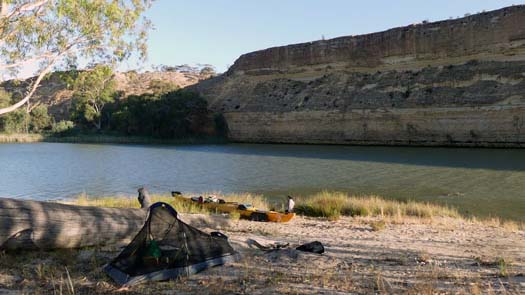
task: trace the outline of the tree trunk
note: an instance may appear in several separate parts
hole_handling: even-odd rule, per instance
[[[80,247],[127,243],[139,232],[146,218],[147,210],[137,209],[91,207],[83,206],[76,206],[57,203],[8,199],[0,198],[0,249],[12,250],[17,249],[39,249],[76,248]]]

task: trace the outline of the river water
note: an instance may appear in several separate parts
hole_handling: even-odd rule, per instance
[[[172,190],[187,192],[251,192],[263,194],[270,198],[280,198],[287,194],[306,195],[323,190],[334,190],[360,194],[376,194],[388,198],[422,200],[455,206],[465,213],[525,220],[525,150],[515,149],[432,148],[327,146],[313,145],[266,145],[244,144],[160,146],[152,145],[122,145],[35,143],[31,144],[0,144],[0,197],[7,197],[43,200],[64,199],[83,193],[97,196],[120,195],[135,195],[137,188],[144,185],[152,192],[166,193]]]

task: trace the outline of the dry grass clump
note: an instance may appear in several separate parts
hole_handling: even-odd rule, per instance
[[[502,257],[495,257],[497,258],[490,257],[486,257],[483,256],[479,257],[475,257],[474,259],[479,266],[488,267],[494,267],[498,269],[498,276],[501,277],[508,277],[509,275],[509,269],[512,265],[512,260],[508,258]]]
[[[236,211],[232,211],[234,212],[230,212],[228,216],[229,216],[230,219],[235,220],[239,220],[241,217],[240,213]]]
[[[44,136],[40,134],[18,134],[14,133],[16,134],[0,134],[0,143],[26,143],[39,142],[44,140]]]
[[[386,228],[386,224],[384,220],[379,220],[377,221],[373,221],[369,223],[370,227],[371,227],[372,231],[380,231],[385,229]]]
[[[410,201],[406,202],[400,201],[386,200],[377,196],[352,196],[345,193],[325,191],[313,196],[299,199],[296,211],[301,214],[314,217],[325,217],[331,219],[338,219],[340,215],[347,216],[358,216],[405,217],[405,216],[422,218],[443,217],[460,217],[460,214],[454,209],[442,206],[425,203]]]
[[[482,219],[479,219],[475,217],[471,217],[470,216],[469,221],[475,224],[481,224],[487,226],[499,228],[502,228],[510,232],[514,232],[522,230],[522,231],[525,230],[525,223],[523,222],[509,220],[505,220],[498,217],[494,217]]]

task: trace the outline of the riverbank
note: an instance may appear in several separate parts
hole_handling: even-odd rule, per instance
[[[97,134],[82,134],[67,136],[59,136],[51,134],[0,134],[0,143],[31,143],[46,142],[69,143],[83,143],[106,144],[210,144],[227,143],[226,139],[217,137],[195,138],[167,139],[162,139],[151,137],[132,136]]]
[[[220,231],[228,236],[232,245],[241,255],[241,261],[207,270],[196,275],[174,281],[150,283],[133,287],[126,291],[130,294],[161,293],[177,290],[183,294],[311,294],[383,293],[428,294],[519,294],[525,291],[525,231],[521,228],[511,227],[493,220],[480,221],[455,217],[439,216],[441,212],[450,212],[449,207],[434,216],[415,216],[401,215],[397,217],[371,213],[365,216],[341,216],[336,220],[319,217],[298,216],[288,223],[269,223],[253,222],[207,212],[179,214],[182,220],[206,232]],[[81,293],[113,293],[119,289],[102,271],[102,266],[118,255],[119,247],[112,247],[46,252],[0,253],[0,292],[48,293],[76,294]],[[136,206],[135,198],[90,198],[84,196],[75,202],[82,205]],[[316,240],[322,242],[327,252],[321,256],[293,250],[296,246]],[[267,252],[251,247],[250,239],[268,245],[275,243],[290,243],[289,249]],[[194,209],[180,207],[165,196],[154,196],[155,200],[168,201],[181,211]],[[239,202],[248,196],[237,195]],[[298,199],[298,205],[305,205]]]
[[[329,220],[336,221],[344,217],[377,218],[384,223],[401,223],[405,220],[419,219],[425,222],[430,222],[437,218],[448,218],[470,223],[477,223],[488,226],[494,226],[507,229],[525,231],[525,222],[510,220],[497,217],[484,218],[472,216],[463,216],[455,208],[426,202],[389,200],[376,195],[361,195],[357,196],[342,192],[330,191],[324,191],[316,194],[295,198],[296,205],[295,210],[298,215],[309,217],[316,217]],[[130,208],[138,208],[139,204],[134,197],[94,197],[84,194],[64,203],[83,206]],[[285,211],[284,204],[271,202],[261,195],[247,193],[227,194],[219,194],[213,193],[216,197],[234,202],[251,204],[256,208],[263,210]],[[212,214],[218,213],[208,211],[199,206],[190,205],[186,202],[178,202],[168,195],[151,194],[152,202],[165,202],[170,204],[179,212],[185,213]],[[209,193],[201,193],[205,198]]]

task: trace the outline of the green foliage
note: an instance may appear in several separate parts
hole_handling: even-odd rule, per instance
[[[0,132],[11,133],[28,133],[29,131],[34,132],[40,132],[50,126],[52,120],[47,111],[47,107],[43,105],[39,105],[32,110],[29,115],[25,109],[19,109],[0,117]],[[0,87],[0,108],[8,106],[12,103],[12,95],[4,89]]]
[[[203,120],[208,115],[207,106],[207,102],[197,94],[180,90],[165,94],[161,96],[155,95],[131,96],[121,102],[115,107],[115,111],[112,116],[112,128],[117,131],[129,135],[149,136],[170,139],[185,137],[195,135],[192,126],[194,121]]]
[[[32,132],[36,132],[36,133],[40,132],[49,127],[50,127],[52,121],[50,115],[49,117],[47,106],[42,105],[38,105],[40,106],[35,107],[31,112],[30,128]]]
[[[52,125],[52,132],[57,135],[67,135],[71,133],[74,130],[75,126],[74,122],[70,121],[62,120]]]
[[[13,112],[5,116],[0,117],[0,131],[8,133],[25,133],[27,130],[29,118],[26,117],[26,112],[22,110],[18,110],[15,112]],[[0,88],[0,108],[10,106],[12,99],[12,95],[3,88]]]
[[[66,88],[75,90],[74,89],[76,82],[80,73],[79,71],[75,69],[71,69],[71,70],[60,72],[57,74],[60,80],[66,84]]]
[[[10,105],[11,103],[11,94],[4,89],[5,88],[0,87],[0,108],[6,107]]]
[[[96,65],[93,69],[80,73],[74,83],[75,93],[74,91],[72,110],[72,119],[76,122],[82,124],[93,124],[98,131],[102,128],[102,115],[105,105],[114,101],[115,89],[115,83],[113,79],[113,73],[110,67],[103,65]]]
[[[147,32],[151,26],[150,21],[143,17],[145,10],[151,5],[152,0],[106,0],[88,1],[66,0],[33,1],[21,0],[0,0],[0,74],[10,74],[14,76],[26,63],[35,67],[38,78],[32,87],[37,87],[43,77],[54,68],[66,69],[76,65],[78,59],[86,60],[92,63],[114,64],[127,58],[134,53],[138,53],[140,60],[146,57],[146,46]],[[19,107],[31,97],[32,91],[15,106]],[[10,109],[0,109],[0,114],[11,111]]]
[[[29,129],[30,117],[26,111],[22,109],[18,109],[6,115],[1,118],[2,128],[4,132],[9,133],[27,133]]]

